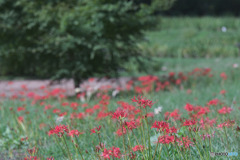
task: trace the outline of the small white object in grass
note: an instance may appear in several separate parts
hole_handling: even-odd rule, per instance
[[[165,66],[164,65],[161,69],[163,70],[161,71],[167,71],[167,67]]]
[[[56,118],[56,123],[59,123],[63,121],[64,117],[65,116],[61,116]]]
[[[234,65],[233,63],[233,68],[238,68],[239,66],[236,62]]]
[[[85,102],[86,98],[85,100],[85,96],[80,96],[80,98],[81,102]]]
[[[227,27],[223,26],[222,25],[222,29],[221,27],[222,32],[227,32]]]
[[[81,90],[80,88],[75,88],[75,93],[79,93]]]
[[[115,97],[119,92],[119,90],[114,90],[112,93],[112,97]]]
[[[154,109],[154,112],[156,115],[162,112],[162,106],[158,106],[158,107]]]

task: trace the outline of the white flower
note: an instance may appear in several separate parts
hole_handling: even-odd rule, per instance
[[[81,90],[80,88],[75,88],[75,93],[79,93]]]
[[[154,109],[154,112],[156,115],[162,112],[162,106],[158,106],[158,107]]]
[[[57,117],[56,119],[56,123],[59,123],[63,121],[64,117],[65,116],[60,116],[62,117]]]
[[[233,63],[233,68],[238,68],[239,66],[236,62],[234,65]]]
[[[228,29],[224,26],[222,26],[221,30],[223,31],[221,32],[226,32],[227,30]]]
[[[112,93],[112,97],[115,97],[119,92],[119,90],[114,90]]]

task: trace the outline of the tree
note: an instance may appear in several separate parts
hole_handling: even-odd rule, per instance
[[[137,55],[138,51],[136,45],[137,42],[143,38],[143,31],[152,27],[156,24],[152,19],[151,15],[156,11],[162,8],[166,8],[167,0],[154,0],[149,3],[139,1],[123,0],[120,1],[112,0],[36,0],[32,1],[26,0],[0,0],[0,22],[0,35],[1,39],[0,54],[0,65],[3,74],[34,76],[38,77],[47,78],[51,77],[55,79],[66,78],[73,78],[77,87],[82,80],[91,76],[112,74],[117,72],[121,65],[130,58]]]

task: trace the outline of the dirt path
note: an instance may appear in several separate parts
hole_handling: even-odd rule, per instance
[[[4,95],[8,97],[14,95],[25,94],[31,92],[33,92],[39,95],[44,95],[46,89],[49,90],[60,89],[58,88],[65,90],[65,95],[70,96],[74,95],[75,93],[74,84],[73,80],[62,80],[58,82],[53,82],[53,83],[49,80],[14,80],[12,81],[0,81],[0,95]],[[111,87],[113,90],[119,88],[126,88],[126,85],[129,80],[131,80],[131,78],[126,77],[122,77],[118,79],[110,79],[102,78],[100,79],[92,78],[83,82],[80,86],[80,89],[85,91],[89,91],[93,92],[103,87]]]

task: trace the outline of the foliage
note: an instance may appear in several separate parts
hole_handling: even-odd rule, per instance
[[[137,3],[133,1],[124,0],[120,1],[106,0],[80,0],[63,1],[57,0],[46,1],[38,0],[34,1],[22,0],[12,1],[14,0],[1,0],[0,5],[1,12],[0,17],[1,22],[0,27],[1,31],[0,35],[1,39],[0,56],[1,60],[0,63],[2,74],[34,76],[45,78],[50,76],[55,79],[60,78],[73,78],[78,81],[85,78],[99,74],[109,75],[118,70],[122,64],[132,57],[137,55],[136,42],[143,39],[143,31],[153,27],[155,24],[151,15],[160,8],[153,7],[164,2],[166,0],[155,0],[153,4]]]

